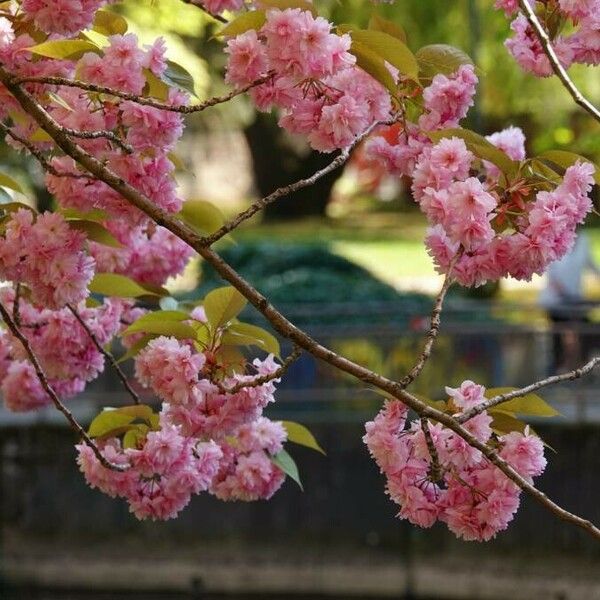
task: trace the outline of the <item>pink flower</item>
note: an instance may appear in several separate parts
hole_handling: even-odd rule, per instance
[[[266,74],[268,69],[268,63],[264,45],[259,41],[256,30],[249,30],[228,41],[225,51],[229,56],[227,67],[226,80],[228,82],[240,86],[248,85]]]
[[[180,404],[184,404],[196,398],[200,393],[197,387],[199,373],[205,362],[204,355],[193,353],[188,345],[184,345],[174,338],[160,337],[150,341],[138,355],[135,362],[136,376],[143,385],[150,387],[165,401]]]

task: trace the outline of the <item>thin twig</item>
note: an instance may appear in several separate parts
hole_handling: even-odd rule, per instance
[[[210,246],[223,237],[235,229],[243,222],[250,218],[270,204],[280,198],[288,195],[298,190],[312,185],[318,180],[327,174],[342,166],[348,159],[352,150],[362,141],[371,134],[376,127],[381,124],[376,122],[370,126],[367,130],[357,137],[351,146],[342,150],[338,156],[330,163],[322,169],[316,172],[308,178],[301,179],[289,185],[280,187],[266,197],[259,199],[254,202],[246,209],[233,218],[216,231],[202,240],[202,244],[206,246]]]
[[[570,94],[576,104],[577,104],[589,113],[594,119],[600,123],[600,110],[593,105],[590,101],[586,99],[570,78],[566,70],[561,63],[553,47],[552,43],[548,34],[540,22],[535,13],[534,8],[530,5],[529,0],[519,0],[519,5],[526,17],[536,36],[541,44],[554,72]]]
[[[103,138],[113,142],[128,154],[133,154],[133,149],[129,144],[124,141],[112,131],[106,130],[89,131],[72,129],[62,126],[65,134],[74,137],[90,140],[99,139]]]
[[[0,130],[4,131],[9,136],[22,145],[36,158],[45,171],[57,177],[66,177],[80,179],[93,179],[90,175],[81,173],[80,174],[65,172],[60,172],[49,162],[41,151],[37,149],[33,143],[16,133],[10,128],[2,122],[0,120]]]
[[[600,356],[594,358],[581,367],[567,373],[551,376],[547,378],[533,383],[522,388],[498,395],[474,407],[457,417],[458,423],[463,423],[475,416],[487,410],[512,399],[524,396],[546,386],[562,382],[575,380],[584,376],[592,371],[600,362]]]
[[[437,451],[430,432],[428,419],[424,417],[420,417],[421,426],[426,442],[431,461],[431,465],[429,473],[431,479],[434,483],[439,481],[442,476],[442,471]]]
[[[16,326],[19,327],[21,326],[20,311],[21,286],[22,285],[18,281],[15,285],[15,293],[13,303],[13,320]]]
[[[99,461],[105,468],[117,471],[125,471],[128,467],[111,463],[104,457],[98,447],[68,409],[62,402],[50,384],[26,336],[22,333],[13,320],[8,310],[0,302],[0,313],[4,321],[13,334],[23,346],[34,369],[42,387],[46,392],[55,406],[66,418],[74,430],[92,450]]]
[[[227,19],[221,15],[213,13],[203,6],[200,2],[192,0],[182,0],[183,3],[193,6],[199,9],[212,18],[224,24],[228,23]]]
[[[408,387],[420,374],[429,358],[431,354],[434,343],[438,335],[440,327],[443,304],[446,294],[453,281],[451,274],[456,258],[451,263],[448,273],[445,278],[441,289],[436,299],[431,316],[430,326],[423,349],[420,354],[418,360],[409,373],[400,380],[400,385],[404,388]]]
[[[225,394],[234,394],[244,389],[258,387],[274,380],[281,378],[293,362],[298,359],[302,351],[296,344],[290,354],[274,372],[261,376],[253,378],[248,381],[241,381],[229,389],[221,384],[217,384],[221,392]]]
[[[521,476],[505,461],[498,456],[495,450],[482,443],[451,416],[428,405],[402,388],[399,384],[352,361],[323,346],[305,332],[297,327],[269,303],[267,299],[209,247],[204,246],[202,239],[195,231],[160,208],[138,190],[120,178],[103,164],[64,135],[59,126],[28,92],[21,88],[10,73],[0,66],[0,83],[4,84],[24,110],[49,134],[64,152],[160,225],[168,229],[193,248],[227,281],[266,317],[276,331],[316,357],[367,384],[372,385],[400,400],[419,415],[438,421],[456,433],[469,444],[478,449],[511,480],[559,517],[578,526],[600,539],[600,530],[589,521],[567,511],[555,503]]]
[[[224,95],[211,98],[198,104],[190,105],[169,105],[152,99],[129,93],[110,87],[59,77],[50,77],[38,76],[15,78],[14,83],[18,85],[26,83],[34,83],[77,88],[90,92],[110,95],[142,105],[166,111],[188,114],[200,112],[208,108],[228,101],[269,80],[272,75],[268,75],[245,86],[235,89]]]
[[[126,376],[116,361],[113,355],[104,348],[88,325],[75,308],[71,304],[67,304],[67,307],[84,329],[96,347],[110,363],[126,389],[133,399],[135,404],[140,404],[141,402],[139,396],[131,386]]]

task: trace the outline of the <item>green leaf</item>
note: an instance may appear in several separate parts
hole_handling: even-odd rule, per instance
[[[140,332],[149,333],[174,337],[178,339],[196,339],[196,330],[187,324],[182,322],[190,318],[188,314],[182,311],[169,311],[161,310],[148,313],[143,315],[122,332],[120,336],[125,336]]]
[[[549,417],[560,416],[560,413],[551,406],[537,394],[531,393],[526,395],[509,400],[495,406],[490,410],[508,413],[515,413],[532,416],[543,417]],[[504,387],[494,388],[486,390],[485,395],[488,399],[515,391],[518,388]]]
[[[141,419],[148,421],[151,419],[154,413],[151,407],[147,405],[143,404],[139,404],[135,405],[132,405],[111,409],[111,412],[125,415]]]
[[[126,33],[128,29],[127,21],[120,15],[108,10],[101,9],[96,12],[92,28],[95,31],[103,35],[108,36],[117,34],[122,35]]]
[[[288,441],[313,449],[325,455],[326,454],[313,435],[305,426],[296,422],[288,421],[282,421],[282,425],[287,430]]]
[[[578,161],[590,163],[595,167],[594,179],[596,184],[600,185],[600,167],[594,163],[594,162],[587,158],[572,152],[560,150],[550,150],[541,154],[536,158],[543,160],[548,161],[566,169],[574,164]]]
[[[496,412],[490,411],[492,418],[490,426],[495,433],[499,435],[507,434],[516,431],[522,432],[526,429],[527,424],[508,413]]]
[[[66,220],[74,219],[79,220],[94,221],[100,223],[108,219],[108,215],[105,211],[98,209],[94,209],[90,211],[82,211],[72,208],[62,208],[57,212],[60,212]]]
[[[263,26],[266,21],[266,10],[257,10],[243,13],[228,24],[215,35],[218,37],[225,36],[230,37],[234,37],[251,29],[258,30]]]
[[[38,213],[34,208],[24,203],[15,201],[5,202],[0,205],[0,210],[6,212],[16,212],[21,209],[25,209],[31,211],[34,215]]]
[[[228,286],[215,289],[208,293],[204,299],[203,304],[209,324],[213,330],[225,325],[237,316],[243,309],[248,301],[234,288]]]
[[[406,44],[407,38],[405,31],[401,26],[391,21],[385,19],[379,15],[373,14],[369,20],[368,29],[371,30],[380,31],[388,34]]]
[[[311,12],[313,16],[317,17],[318,15],[316,8],[313,3],[306,0],[259,0],[258,5],[262,7],[275,8],[282,10],[292,8],[298,8],[302,10]]]
[[[465,143],[468,149],[481,159],[491,162],[499,168],[504,173],[510,177],[514,176],[518,171],[519,167],[519,163],[513,160],[504,152],[495,146],[484,137],[470,130],[462,128],[452,128],[438,131],[427,132],[427,135],[435,142],[439,142],[441,139],[455,137],[462,139]]]
[[[126,432],[123,438],[122,444],[124,449],[133,448],[137,448],[140,443],[146,435],[148,428],[142,425],[138,425],[133,427]]]
[[[145,335],[136,342],[117,360],[117,364],[119,364],[134,357],[147,345],[149,341],[157,337],[154,333]]]
[[[0,172],[0,186],[5,187],[11,189],[20,193],[24,193],[22,188],[20,184],[14,179],[10,176],[4,173]]]
[[[111,296],[126,298],[145,296],[149,295],[156,296],[168,295],[167,291],[158,289],[153,286],[143,286],[135,281],[123,275],[111,273],[97,273],[89,285],[89,290],[94,293]]]
[[[351,46],[350,53],[356,57],[356,65],[382,84],[394,97],[397,91],[397,87],[393,77],[386,66],[383,58],[378,54],[366,46],[357,41],[353,40]]]
[[[303,492],[303,488],[296,463],[286,450],[282,449],[279,453],[271,457],[271,461],[287,475],[293,479],[298,485]]]
[[[89,436],[93,438],[109,436],[116,431],[120,431],[135,420],[134,416],[129,415],[112,410],[107,410],[105,409],[93,419],[88,430]]]
[[[461,65],[468,64],[473,64],[472,59],[463,51],[452,46],[444,44],[435,44],[425,46],[418,50],[415,55],[419,65],[421,75],[429,79],[439,73],[449,75],[455,72]]]
[[[70,59],[74,60],[79,58],[88,52],[92,52],[100,54],[101,52],[98,46],[89,41],[76,39],[68,40],[63,39],[44,42],[26,49],[34,54],[50,58],[59,59]]]
[[[29,141],[36,142],[52,142],[53,138],[43,129],[39,126],[28,138]]]
[[[191,95],[196,96],[194,80],[192,76],[184,67],[173,61],[169,60],[167,62],[167,66],[164,72],[161,76],[162,80],[172,87],[176,87],[189,92]]]
[[[47,92],[48,97],[63,108],[71,112],[73,112],[74,109],[59,95],[55,93],[50,91],[51,92]]]
[[[180,171],[184,172],[188,171],[187,167],[184,161],[176,152],[172,151],[167,154],[168,158],[175,167],[176,171]]]
[[[70,227],[86,233],[89,239],[95,242],[112,247],[121,248],[122,245],[104,226],[97,222],[92,220],[76,219],[71,219],[67,221]]]
[[[151,97],[163,102],[167,101],[169,96],[169,87],[167,83],[157,77],[148,69],[142,69],[146,80],[146,85],[144,89],[144,96]]]
[[[398,69],[401,73],[410,77],[415,80],[418,78],[419,66],[415,57],[409,48],[401,41],[397,38],[389,34],[382,31],[372,30],[352,30],[350,34],[352,38],[353,42],[357,42],[368,48],[389,63]]]
[[[258,347],[267,352],[279,357],[280,355],[280,346],[278,341],[272,334],[260,327],[245,323],[240,322],[231,324],[227,329],[222,338],[222,343],[228,345],[253,345]]]
[[[216,231],[224,224],[225,218],[223,214],[216,206],[209,202],[201,200],[187,200],[183,205],[181,210],[177,215],[185,222],[194,228],[206,234],[210,234]]]

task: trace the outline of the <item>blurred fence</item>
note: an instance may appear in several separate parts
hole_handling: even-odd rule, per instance
[[[225,547],[234,554],[272,547],[274,559],[284,561],[303,555],[303,549],[319,547],[319,551],[400,552],[407,558],[416,552],[445,556],[473,553],[473,546],[458,543],[441,525],[422,533],[394,519],[395,507],[384,494],[382,480],[361,441],[364,421],[373,417],[381,403],[381,397],[305,354],[289,370],[279,389],[277,402],[266,411],[270,417],[296,420],[309,425],[327,452],[327,458],[299,447],[290,448],[300,467],[306,491],[302,492],[290,481],[269,503],[220,503],[206,494],[196,498],[177,520],[165,523],[139,523],[128,514],[126,506],[86,487],[74,463],[73,437],[56,412],[51,410],[31,415],[13,415],[0,411],[2,472],[2,522],[11,539],[59,539],[70,545],[128,541],[139,550],[147,545],[202,543],[216,552]],[[482,322],[464,315],[447,315],[434,355],[414,390],[438,398],[446,385],[456,386],[466,377],[489,386],[521,386],[546,375],[551,364],[553,335],[577,335],[582,360],[600,348],[600,327],[587,324],[562,325],[553,331],[546,325],[515,324],[499,316]],[[576,382],[544,390],[543,395],[565,416],[550,423],[536,422],[534,427],[558,453],[550,453],[548,470],[539,480],[539,486],[567,508],[600,522],[600,480],[600,424],[599,372]],[[427,315],[407,315],[400,325],[380,312],[369,322],[363,306],[359,315],[337,313],[340,320],[308,328],[323,344],[391,377],[401,377],[414,362],[415,351],[421,347]],[[565,524],[526,498],[513,526],[487,547],[485,552],[514,555],[568,553],[575,556],[600,557],[597,544],[583,532]],[[100,407],[129,401],[108,373],[70,406],[78,418],[87,423]]]

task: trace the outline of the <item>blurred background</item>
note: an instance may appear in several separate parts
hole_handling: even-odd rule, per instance
[[[0,409],[0,549],[0,599],[146,598],[327,598],[600,599],[600,547],[591,538],[524,497],[513,526],[485,545],[458,542],[442,525],[422,532],[394,518],[396,507],[383,493],[383,481],[361,441],[365,421],[376,415],[382,399],[349,378],[304,355],[289,371],[267,416],[299,421],[312,429],[328,456],[293,448],[306,491],[287,481],[270,503],[224,504],[208,496],[196,497],[177,520],[165,523],[139,523],[124,505],[86,487],[75,465],[72,434],[56,414],[14,415]],[[401,377],[411,367],[427,326],[433,299],[441,284],[423,247],[425,223],[402,181],[383,178],[356,159],[311,187],[275,203],[218,247],[228,261],[299,325],[330,347],[390,377]],[[319,12],[335,21],[365,25],[373,11],[404,26],[413,51],[428,43],[445,42],[467,50],[481,70],[477,102],[464,125],[485,135],[518,124],[527,136],[529,153],[565,148],[600,162],[600,127],[575,107],[557,80],[541,80],[522,74],[503,48],[509,25],[488,0],[414,0],[379,6],[360,0],[318,1]],[[556,365],[555,345],[567,345],[573,368],[600,350],[600,279],[592,273],[585,278],[586,321],[552,324],[536,299],[545,282],[540,277],[529,283],[506,281],[471,291],[451,290],[436,351],[413,390],[434,398],[468,377],[488,386],[520,386],[549,374]],[[243,97],[189,118],[184,139],[178,150],[181,166],[177,176],[186,198],[210,201],[230,216],[256,198],[325,166],[333,157],[312,152],[302,142],[281,132],[274,116],[255,113]],[[537,485],[565,507],[599,523],[600,423],[599,374],[571,384],[546,389],[542,394],[564,417],[532,424],[548,444],[549,466]],[[165,35],[170,57],[193,73],[200,99],[222,93],[225,56],[214,37],[215,23],[196,9],[174,0],[139,0],[116,5],[145,43]],[[81,422],[88,422],[102,407],[128,401],[108,373],[70,405]],[[38,166],[2,146],[0,163],[27,188],[39,208],[50,206]],[[222,283],[210,269],[196,261],[169,288],[180,298],[196,298]],[[573,69],[572,77],[589,98],[600,104],[600,77],[593,70]],[[585,229],[595,258],[600,263],[600,223],[594,214]],[[249,308],[243,319],[266,325]]]

